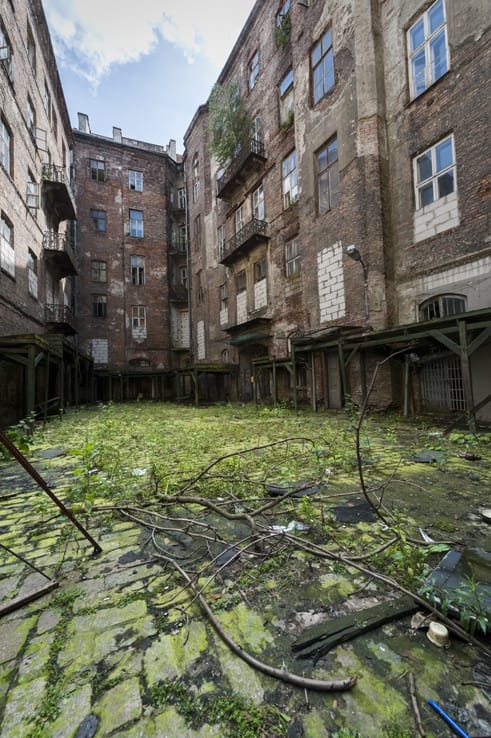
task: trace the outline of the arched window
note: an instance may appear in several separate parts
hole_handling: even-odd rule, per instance
[[[419,305],[419,321],[431,320],[437,318],[442,318],[460,314],[466,312],[466,298],[464,295],[452,294],[443,294],[432,297],[426,300]]]

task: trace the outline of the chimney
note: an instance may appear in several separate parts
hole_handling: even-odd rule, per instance
[[[122,129],[117,127],[113,127],[113,140],[118,143],[122,143]]]
[[[87,114],[78,112],[78,127],[79,131],[90,134],[91,133],[89,121],[89,118]]]
[[[167,152],[171,158],[175,161],[176,161],[176,140],[172,139],[171,139],[167,147]]]

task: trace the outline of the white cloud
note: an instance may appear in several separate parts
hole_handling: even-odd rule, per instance
[[[202,54],[219,71],[223,65],[253,5],[255,0],[236,2],[232,0],[208,0],[207,4],[198,0],[112,0],[43,0],[58,60],[89,80],[95,89],[101,80],[114,66],[136,61],[153,50],[161,38],[177,46],[190,63]]]

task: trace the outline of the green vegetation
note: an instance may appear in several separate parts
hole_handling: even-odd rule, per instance
[[[213,87],[208,103],[209,117],[210,149],[221,167],[225,167],[248,142],[251,136],[251,120],[240,96],[240,87],[235,81],[226,85],[217,84]]]

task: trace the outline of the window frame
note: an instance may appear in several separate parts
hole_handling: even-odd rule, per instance
[[[130,259],[131,279],[133,286],[145,286],[145,257],[140,255],[131,255]]]
[[[13,82],[13,47],[9,37],[4,28],[3,24],[0,19],[0,50],[5,49],[4,58],[0,58],[0,65],[4,67],[7,76],[10,82]]]
[[[236,235],[241,231],[244,226],[244,210],[243,203],[236,208],[234,212],[234,227],[235,231],[234,231]]]
[[[199,198],[200,183],[199,172],[199,156],[197,152],[193,155],[192,166],[192,176],[193,198],[193,203],[197,202]]]
[[[217,245],[218,257],[220,260],[224,256],[226,248],[225,228],[223,224],[217,227]]]
[[[247,290],[247,275],[245,269],[241,269],[235,276],[236,294],[241,294]]]
[[[30,249],[28,249],[27,267],[28,283],[28,291],[29,295],[35,299],[38,299],[38,278],[39,260],[36,254]]]
[[[335,85],[336,81],[335,76],[333,37],[332,25],[329,25],[323,32],[316,43],[312,46],[309,54],[311,81],[311,97],[313,106],[317,105],[320,101],[328,95]],[[321,70],[321,76],[320,80],[322,89],[321,93],[318,97],[315,90],[320,86],[316,81],[316,76],[317,70]],[[329,35],[329,44],[324,51],[324,39]],[[315,62],[314,58],[317,54],[317,49],[320,49],[319,57]],[[329,63],[329,69],[326,70],[326,63]],[[328,85],[332,78],[332,84]]]
[[[415,207],[416,211],[434,204],[444,197],[457,192],[457,178],[456,163],[455,144],[453,132],[433,144],[422,152],[413,157],[413,175],[415,199]],[[438,163],[437,153],[449,140],[451,144],[451,149],[452,163],[437,170]],[[432,172],[431,176],[419,180],[419,162],[429,154],[431,155],[431,168]],[[452,171],[452,190],[439,194],[441,178],[448,175]],[[429,202],[423,202],[422,191],[428,191],[429,186],[431,186],[432,198]]]
[[[330,138],[315,153],[316,192],[316,199],[317,215],[322,216],[329,212],[339,204],[340,196],[339,157],[338,153],[339,149],[337,134],[335,134]],[[327,177],[327,189],[328,207],[321,206],[321,201],[323,190],[320,183],[325,173]],[[329,149],[334,143],[336,146],[336,157],[329,162]],[[326,152],[326,166],[320,169],[320,157],[323,152]],[[337,184],[337,188],[333,188],[332,181],[333,175]]]
[[[259,77],[260,72],[259,51],[256,49],[252,55],[248,63],[248,91],[251,92],[254,88],[256,84]]]
[[[294,83],[294,73],[293,68],[291,65],[281,79],[278,87],[279,91],[280,98],[284,98],[293,87]]]
[[[139,330],[146,330],[147,325],[146,316],[146,306],[138,304],[139,305],[132,305],[132,317],[131,319],[132,331]]]
[[[421,322],[464,314],[467,310],[467,296],[459,293],[442,293],[428,298],[418,305],[418,311],[419,321]],[[462,310],[449,309],[451,303],[460,303]],[[436,315],[424,315],[423,312],[427,310],[429,313],[432,309],[440,314]]]
[[[108,311],[108,307],[107,294],[97,294],[93,293],[91,302],[92,304],[92,318],[99,318],[103,319],[107,318]]]
[[[445,0],[436,0],[426,10],[421,13],[408,29],[406,33],[408,73],[410,93],[410,99],[414,100],[445,75],[450,70],[450,52],[448,40],[447,19]],[[437,60],[432,52],[439,37],[443,37],[445,54],[444,59],[444,68],[440,73],[436,72]],[[440,4],[443,20],[435,29],[431,31],[431,14]],[[416,60],[422,53],[424,58],[424,65],[422,70],[423,78],[423,87],[418,83],[422,72],[415,72],[415,66]],[[423,33],[423,39],[413,48],[413,32],[417,31],[419,25]]]
[[[91,281],[98,283],[107,283],[107,261],[101,260],[91,260]]]
[[[254,282],[255,284],[267,278],[267,261],[265,257],[262,258],[255,261],[253,266]]]
[[[11,128],[2,114],[0,117],[0,163],[8,174],[12,177],[13,171],[13,141]]]
[[[106,176],[106,166],[105,160],[89,158],[89,176],[92,181],[101,182],[105,182],[107,177]]]
[[[193,225],[194,247],[195,251],[200,251],[202,244],[202,233],[201,218],[201,214],[199,214],[194,218]]]
[[[301,274],[301,255],[300,240],[298,235],[285,242],[285,274],[287,278],[295,278]]]
[[[264,187],[262,181],[257,188],[253,191],[251,195],[252,207],[252,211],[254,219],[264,222],[266,217],[265,212],[265,200]]]
[[[144,237],[144,222],[143,211],[141,210],[130,208],[129,211],[129,237],[141,239]]]
[[[107,220],[106,211],[101,209],[91,208],[90,211],[90,216],[92,223],[93,230],[98,233],[105,233],[107,226]]]
[[[12,222],[2,210],[0,213],[0,270],[15,280],[15,262],[14,227]]]
[[[299,200],[298,185],[298,171],[296,149],[293,149],[282,161],[281,173],[282,177],[282,187],[283,209],[286,210]],[[290,166],[293,161],[294,165]]]
[[[220,312],[228,309],[228,286],[226,281],[219,286],[219,300]]]
[[[143,192],[143,172],[138,170],[133,170],[129,169],[128,172],[128,187],[130,191]]]

